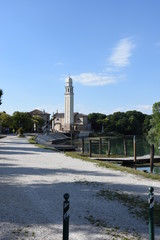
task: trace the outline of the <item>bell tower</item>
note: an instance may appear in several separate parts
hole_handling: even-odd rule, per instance
[[[72,127],[74,123],[74,96],[73,89],[72,78],[68,77],[66,80],[65,91],[65,105],[64,122],[64,129],[68,131],[72,130]]]

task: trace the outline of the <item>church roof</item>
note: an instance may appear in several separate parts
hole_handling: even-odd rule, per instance
[[[54,115],[55,117],[64,118],[64,113],[55,113]]]
[[[42,111],[40,110],[36,109],[30,112],[28,113],[33,116],[34,115],[49,115],[51,114],[44,112],[46,111]]]
[[[85,114],[76,112],[75,111],[74,116],[83,117],[88,116]]]
[[[54,117],[59,118],[64,118],[64,113],[56,113],[55,112]],[[86,115],[81,113],[76,112],[75,111],[74,116],[80,117],[84,117],[88,115]]]

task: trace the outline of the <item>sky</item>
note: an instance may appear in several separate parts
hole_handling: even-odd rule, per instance
[[[152,114],[152,105],[160,100],[160,0],[154,0],[39,0],[0,0],[0,88],[4,93],[0,110],[12,114],[16,111],[28,112],[37,109],[44,110],[51,114],[57,112],[64,112],[64,100],[65,80],[69,76],[73,79],[74,91],[74,111],[86,114],[96,112],[108,115],[118,111],[125,112],[129,110],[136,110],[148,114]]]

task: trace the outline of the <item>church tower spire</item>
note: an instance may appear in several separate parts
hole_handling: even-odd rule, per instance
[[[65,109],[64,118],[65,130],[69,131],[71,130],[74,123],[74,98],[73,87],[72,78],[70,76],[66,79],[65,92]]]

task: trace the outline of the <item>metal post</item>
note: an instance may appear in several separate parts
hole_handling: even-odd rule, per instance
[[[110,156],[111,148],[111,142],[112,141],[108,140],[108,158]]]
[[[69,238],[69,212],[68,214],[69,208],[69,203],[68,198],[69,200],[69,194],[67,193],[64,194],[64,200],[65,198],[63,205],[63,240],[68,240]]]
[[[124,156],[127,157],[127,151],[126,138],[124,136],[123,140],[124,152]]]
[[[89,157],[93,156],[92,155],[92,142],[90,138],[89,143]]]
[[[154,212],[153,214],[154,206],[154,189],[153,187],[149,187],[149,196],[148,200],[149,206],[149,240],[154,240]]]
[[[99,141],[99,154],[102,154],[102,138],[100,138]]]

